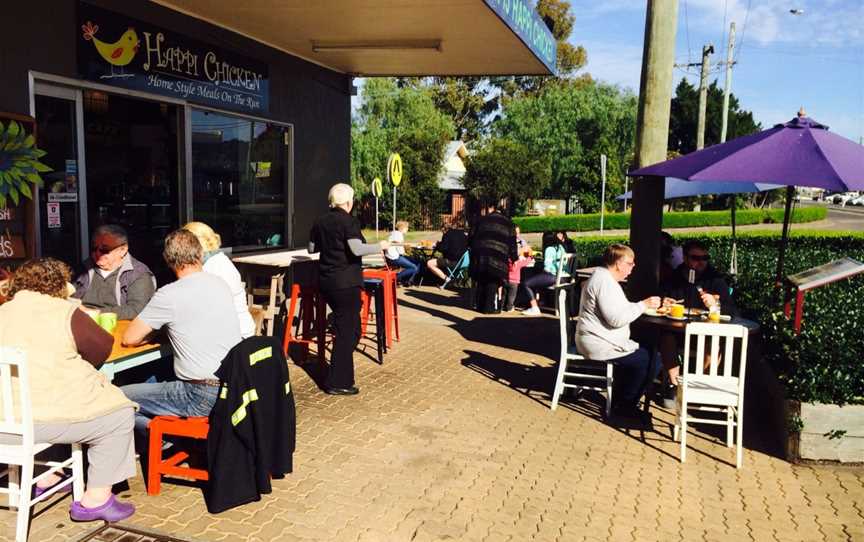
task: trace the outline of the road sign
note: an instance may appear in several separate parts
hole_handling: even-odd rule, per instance
[[[380,198],[383,192],[383,186],[382,182],[380,178],[377,177],[372,180],[371,186],[371,192],[375,198]]]
[[[394,186],[398,187],[402,180],[403,168],[401,157],[398,153],[392,153],[389,158],[387,167],[388,175],[388,179]]]

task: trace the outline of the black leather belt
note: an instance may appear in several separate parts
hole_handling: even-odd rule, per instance
[[[220,381],[212,379],[204,379],[202,380],[186,380],[185,382],[192,384],[209,386],[214,387],[220,387]]]

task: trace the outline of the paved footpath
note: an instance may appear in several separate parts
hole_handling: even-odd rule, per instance
[[[298,444],[293,475],[274,482],[274,492],[258,502],[214,516],[207,514],[199,489],[164,483],[161,496],[149,498],[139,477],[123,495],[139,507],[130,524],[193,540],[450,541],[715,540],[729,541],[864,540],[864,468],[794,466],[762,451],[758,428],[748,427],[743,470],[734,469],[734,453],[711,434],[693,431],[687,464],[678,464],[678,445],[670,440],[669,414],[655,408],[655,432],[637,433],[605,424],[599,415],[600,396],[561,406],[554,414],[548,407],[558,347],[557,322],[551,317],[530,318],[519,315],[480,317],[463,309],[456,293],[426,288],[402,291],[401,323],[403,336],[380,367],[360,351],[355,355],[360,396],[333,397],[323,394],[305,371],[291,364],[298,414]],[[46,510],[42,504],[31,528],[31,542],[74,540],[95,526],[68,521],[68,497]],[[14,515],[4,508],[0,512],[0,538],[13,536]]]

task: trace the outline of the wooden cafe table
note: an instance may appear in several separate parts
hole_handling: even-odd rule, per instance
[[[119,320],[113,332],[114,342],[110,355],[100,370],[112,381],[117,373],[158,360],[173,353],[168,344],[149,343],[132,347],[123,346],[121,342],[123,335],[131,321],[127,320]]]

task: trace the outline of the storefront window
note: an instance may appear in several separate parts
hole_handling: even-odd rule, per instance
[[[193,215],[195,220],[205,222],[221,235],[223,247],[232,247],[234,251],[266,247],[277,247],[287,244],[288,167],[290,156],[289,127],[199,110],[192,110]]]

